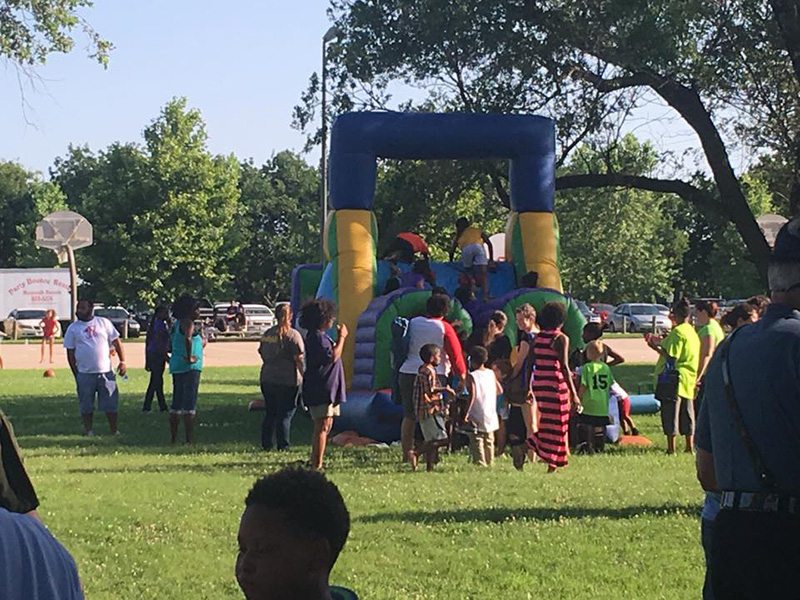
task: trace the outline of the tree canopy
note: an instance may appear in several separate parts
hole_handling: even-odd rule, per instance
[[[636,105],[655,96],[673,109],[695,132],[714,185],[697,187],[694,177],[643,176],[613,171],[570,173],[558,182],[560,189],[618,187],[673,193],[706,211],[719,214],[734,225],[763,277],[769,250],[728,156],[742,138],[766,150],[789,157],[792,207],[800,204],[800,71],[795,32],[800,31],[795,0],[736,0],[720,3],[699,0],[636,2],[621,0],[515,0],[499,3],[465,0],[442,3],[435,0],[332,0],[330,12],[343,36],[330,46],[334,112],[363,107],[391,109],[390,83],[402,81],[430,91],[421,107],[409,102],[401,108],[494,112],[536,112],[554,117],[557,127],[560,166],[583,141],[616,136]],[[314,76],[295,113],[295,126],[309,131],[312,144],[317,137],[312,125],[316,116],[318,78]],[[491,173],[499,189],[502,173]]]

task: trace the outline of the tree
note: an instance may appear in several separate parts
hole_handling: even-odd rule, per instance
[[[96,155],[87,149],[71,148],[66,158],[57,160],[52,175],[66,195],[69,206],[89,219],[94,226],[95,244],[82,252],[84,266],[79,271],[91,295],[100,301],[151,304],[159,300],[172,300],[182,292],[205,296],[224,289],[231,278],[228,268],[231,257],[238,249],[231,227],[238,208],[238,163],[233,156],[212,156],[207,149],[205,126],[199,111],[187,108],[186,99],[176,99],[167,104],[159,117],[146,129],[144,146],[115,144]]]
[[[438,109],[483,112],[538,112],[554,116],[558,128],[560,165],[586,139],[614,134],[641,99],[657,97],[669,106],[694,130],[714,181],[713,193],[695,186],[690,179],[669,179],[612,172],[572,174],[557,183],[562,190],[579,187],[621,187],[673,193],[705,210],[713,210],[734,224],[763,278],[770,251],[749,207],[742,184],[732,168],[729,153],[736,133],[757,141],[756,132],[770,138],[768,149],[793,155],[800,144],[799,126],[800,76],[794,67],[796,39],[785,36],[798,14],[778,10],[777,5],[796,4],[796,0],[736,0],[717,2],[658,0],[632,3],[625,0],[516,0],[500,3],[465,0],[443,3],[432,0],[332,0],[331,13],[344,36],[330,47],[334,110],[389,106],[389,82],[400,80],[426,88]],[[318,83],[314,77],[295,114],[295,125],[307,129],[313,121]]]
[[[291,291],[291,272],[294,267],[301,264],[319,262],[320,245],[319,178],[317,170],[290,151],[283,151],[274,156],[260,168],[249,162],[243,162],[240,166],[239,188],[241,196],[239,212],[233,229],[239,237],[239,249],[230,263],[230,270],[233,275],[232,285],[237,298],[245,301],[273,303],[278,300],[287,299]]]
[[[32,67],[45,63],[49,55],[56,53],[68,53],[74,48],[75,40],[73,32],[76,28],[80,29],[89,40],[87,51],[89,56],[106,67],[109,53],[113,48],[112,44],[100,36],[79,13],[80,9],[93,7],[92,0],[0,0],[0,55],[28,74]]]
[[[15,262],[18,267],[55,267],[59,265],[55,253],[48,249],[41,248],[35,244],[35,228],[42,219],[53,212],[67,210],[66,198],[55,183],[36,180],[30,186],[30,205],[16,228]]]
[[[673,199],[668,195],[635,189],[607,189],[579,189],[560,192],[557,196],[556,209],[560,224],[562,253],[562,273],[565,289],[577,297],[616,304],[625,301],[653,301],[670,296],[674,292],[673,283],[679,274],[681,259],[686,249],[686,234],[675,227],[674,221],[664,209]],[[607,148],[599,148],[591,144],[581,145],[563,172],[584,172],[623,171],[635,176],[647,176],[657,165],[657,155],[650,144],[640,144],[633,135],[627,135],[619,143]]]

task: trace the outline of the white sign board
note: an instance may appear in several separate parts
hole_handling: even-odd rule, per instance
[[[71,311],[70,292],[70,276],[69,269],[33,269],[0,269],[0,320],[6,319],[12,310],[21,308],[54,309],[59,319],[69,319]]]

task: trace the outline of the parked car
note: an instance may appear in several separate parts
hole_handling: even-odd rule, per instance
[[[655,325],[656,333],[671,330],[672,324],[668,317],[664,316],[655,304],[631,303],[626,303],[616,307],[607,320],[607,327],[610,332],[619,332],[623,331],[623,320],[627,323],[627,331],[632,332],[653,332],[653,318],[656,322]]]
[[[600,323],[602,321],[599,315],[598,315],[593,311],[590,308],[584,301],[573,299],[573,301],[578,309],[584,317],[586,319],[587,323],[594,322]]]
[[[95,307],[94,315],[109,319],[122,336],[124,333],[125,324],[127,321],[128,333],[128,337],[139,337],[141,332],[141,326],[128,312],[124,307],[101,307]]]
[[[658,309],[659,313],[668,318],[671,311],[669,307],[665,305],[661,304],[655,304],[656,308]]]
[[[609,315],[613,312],[615,307],[613,305],[600,303],[594,303],[589,305],[593,312],[601,318],[601,322],[605,323]]]
[[[45,316],[46,311],[44,309],[30,308],[13,309],[9,314],[4,327],[5,332],[8,336],[12,336],[16,323],[17,337],[24,338],[43,337],[43,331],[40,323]]]

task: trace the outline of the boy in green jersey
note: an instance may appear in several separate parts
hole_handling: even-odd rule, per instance
[[[588,361],[582,368],[580,380],[579,393],[583,409],[577,418],[581,440],[586,443],[586,448],[590,454],[604,449],[605,431],[605,426],[609,424],[609,399],[611,386],[615,383],[610,367],[603,360],[605,355],[603,342],[593,341],[586,346],[586,357]]]

